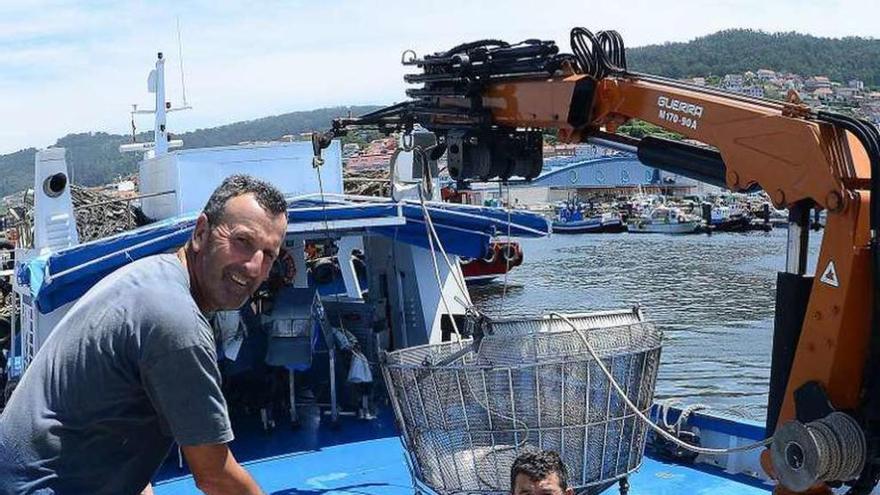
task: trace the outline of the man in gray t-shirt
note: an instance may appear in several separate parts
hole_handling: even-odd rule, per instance
[[[233,439],[216,360],[216,342],[204,314],[241,306],[264,280],[280,248],[286,229],[286,205],[282,195],[272,186],[247,176],[232,176],[216,190],[197,221],[191,240],[175,254],[156,255],[133,262],[101,280],[73,305],[37,353],[0,417],[0,494],[125,494],[152,493],[149,482],[175,441],[179,444],[199,487],[207,493],[262,493],[251,477],[239,466],[225,444]]]

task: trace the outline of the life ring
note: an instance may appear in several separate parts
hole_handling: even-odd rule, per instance
[[[519,254],[513,244],[507,243],[500,248],[503,256],[506,262],[512,263],[518,261]]]

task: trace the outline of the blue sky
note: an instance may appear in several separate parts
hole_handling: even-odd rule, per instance
[[[344,104],[384,104],[404,99],[400,53],[409,48],[421,54],[441,50],[460,42],[489,37],[517,41],[527,38],[554,39],[567,49],[568,30],[576,25],[594,29],[618,29],[629,46],[687,40],[722,29],[744,27],[775,31],[797,31],[823,36],[866,36],[880,38],[880,3],[876,0],[728,0],[608,1],[514,0],[482,2],[476,0],[420,1],[286,1],[252,0],[245,2],[201,1],[0,1],[0,154],[28,147],[47,147],[67,133],[94,130],[119,133],[128,132],[131,103],[152,106],[145,82],[158,50],[166,53],[167,99],[179,105],[181,93],[176,27],[177,17],[181,24],[187,97],[194,110],[171,115],[168,128],[178,132],[299,110]],[[151,123],[144,117],[138,127],[148,129]]]

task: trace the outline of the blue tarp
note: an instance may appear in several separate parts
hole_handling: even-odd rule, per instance
[[[191,234],[197,215],[186,215],[155,223],[144,227],[35,258],[22,266],[18,274],[19,283],[28,286],[40,312],[46,313],[78,298],[103,277],[120,267],[139,258],[168,251],[184,244]],[[428,248],[429,244],[422,206],[418,202],[367,201],[353,201],[341,199],[296,199],[289,203],[288,224],[314,224],[314,233],[321,234],[325,222],[363,220],[367,232],[386,236],[402,242]],[[548,221],[541,216],[526,212],[444,203],[427,203],[427,208],[438,235],[448,253],[471,258],[483,257],[493,235],[509,235],[515,237],[541,237],[549,232]],[[405,225],[370,227],[368,220],[401,216],[406,220]]]

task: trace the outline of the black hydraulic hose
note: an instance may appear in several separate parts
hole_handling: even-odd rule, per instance
[[[506,48],[511,45],[503,40],[487,39],[472,42],[464,43],[456,46],[438,55],[442,57],[448,57],[454,54],[480,47],[487,47],[492,46]]]
[[[599,32],[595,34],[584,28],[576,27],[571,30],[570,41],[576,68],[582,73],[600,79],[612,73],[631,77],[650,82],[655,82],[683,89],[693,90],[705,94],[711,94],[738,101],[781,110],[785,103],[764,98],[753,97],[704,86],[696,86],[676,79],[628,70],[624,43],[620,34],[612,30]]]
[[[597,37],[601,47],[605,55],[606,69],[612,72],[625,72],[627,68],[626,53],[622,36],[617,31],[611,30],[597,32]]]
[[[626,59],[625,48],[622,37],[618,32],[611,30],[594,33],[582,27],[574,27],[570,33],[570,40],[571,48],[581,73],[587,74],[598,80],[611,73],[626,73]]]
[[[405,112],[408,106],[413,102],[405,101],[400,103],[394,104],[374,111],[363,115],[357,118],[365,122],[369,122],[389,116],[398,116]]]
[[[604,76],[599,58],[603,52],[599,41],[593,33],[585,28],[576,27],[571,30],[570,37],[570,42],[573,53],[578,63],[578,67],[582,73],[589,75],[598,80]]]
[[[547,57],[556,55],[558,52],[558,48],[555,44],[523,43],[525,44],[514,45],[509,47],[494,49],[491,54],[493,60],[512,59],[517,59],[531,57]]]

